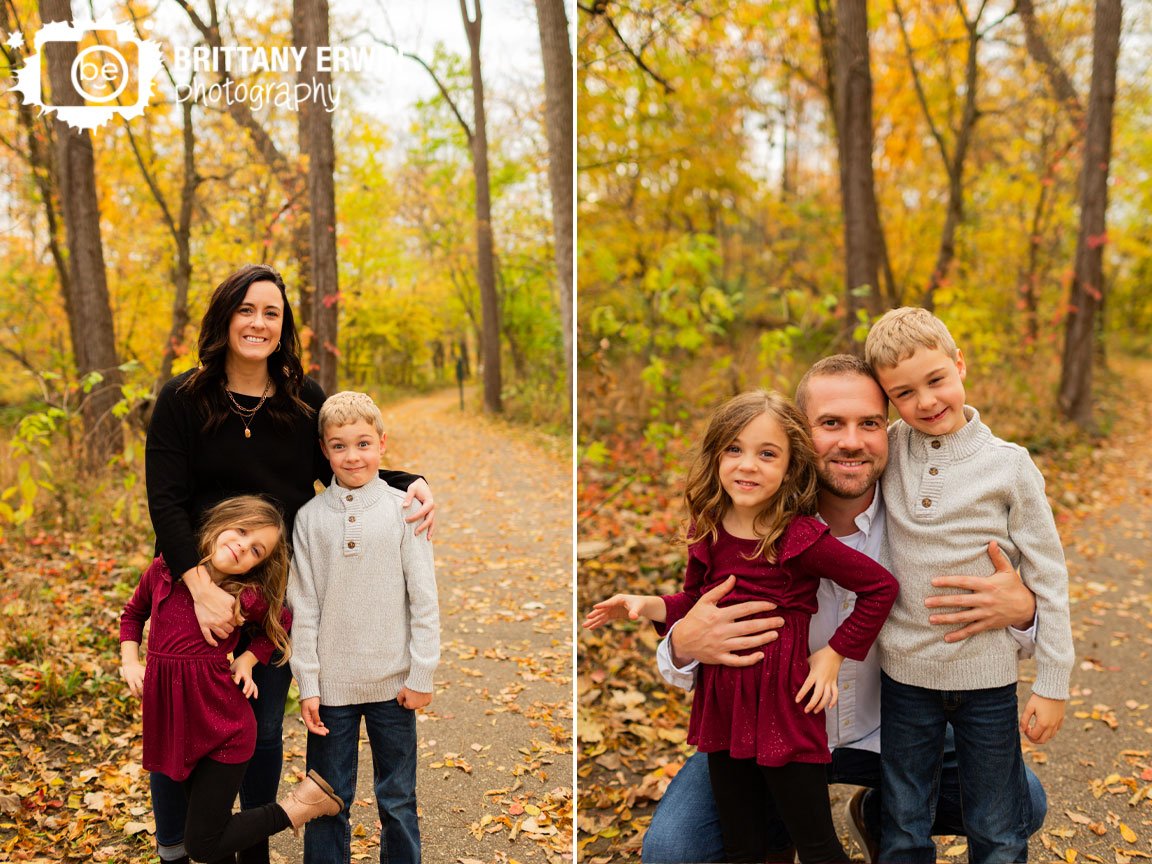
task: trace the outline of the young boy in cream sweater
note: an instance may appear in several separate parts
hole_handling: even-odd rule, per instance
[[[1029,799],[1019,741],[1021,731],[1037,744],[1049,741],[1062,724],[1074,657],[1069,618],[1067,574],[1061,543],[1044,490],[1044,481],[1025,448],[996,438],[965,399],[966,362],[944,324],[927,310],[907,307],[890,311],[873,326],[865,343],[865,359],[901,418],[889,429],[889,463],[882,480],[893,572],[900,584],[900,595],[880,636],[883,815],[879,861],[934,862],[937,854],[930,833],[934,813],[924,802],[935,801],[946,723],[955,729],[965,826],[972,863],[1025,861],[1027,857]],[[1022,716],[1017,716],[1017,643],[1003,630],[984,631],[958,643],[943,642],[929,621],[924,599],[934,592],[929,577],[939,574],[978,573],[987,568],[986,546],[990,537],[997,541],[1036,598],[1036,680]]]
[[[308,729],[307,766],[323,773],[346,805],[338,815],[312,821],[305,833],[305,864],[344,864],[350,857],[349,807],[355,796],[360,723],[365,721],[373,758],[374,784],[381,824],[382,860],[414,864],[421,859],[415,794],[417,746],[414,711],[430,704],[439,652],[438,607],[431,544],[415,535],[404,519],[403,496],[378,477],[384,442],[383,418],[371,398],[364,393],[340,392],[326,399],[319,413],[320,444],[335,474],[331,486],[298,511],[287,599],[294,613],[292,671],[299,685],[302,717]]]

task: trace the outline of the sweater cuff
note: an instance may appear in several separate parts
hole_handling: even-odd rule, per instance
[[[302,700],[315,697],[320,697],[320,690],[318,682],[312,682],[307,684],[300,682],[298,678],[299,698],[302,702]]]
[[[434,668],[423,669],[413,668],[410,669],[404,686],[413,691],[423,693],[434,693]]]
[[[1037,695],[1046,698],[1057,700],[1067,700],[1069,695],[1070,677],[1070,670],[1061,668],[1057,669],[1038,669],[1036,679],[1031,690]]]
[[[300,700],[320,696],[320,692],[319,679],[318,675],[302,673],[290,661],[294,678],[297,682]]]

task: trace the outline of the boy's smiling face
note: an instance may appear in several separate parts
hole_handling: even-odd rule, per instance
[[[903,420],[915,429],[927,435],[944,435],[959,431],[967,422],[963,412],[965,393],[963,381],[966,376],[966,366],[961,351],[953,360],[944,350],[919,347],[911,356],[900,361],[893,367],[876,369],[876,375],[883,389]]]
[[[373,423],[361,420],[343,425],[328,425],[324,431],[321,446],[332,467],[336,481],[345,488],[360,488],[378,475],[385,440],[385,436],[377,432]]]

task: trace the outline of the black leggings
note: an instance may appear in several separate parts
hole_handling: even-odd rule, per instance
[[[822,764],[792,763],[778,767],[759,766],[753,759],[734,759],[727,750],[708,753],[711,783],[718,810],[726,862],[763,862],[767,854],[767,839],[764,831],[767,799],[769,794],[804,864],[850,861],[840,843],[832,820],[826,766]]]
[[[195,861],[216,864],[233,864],[239,851],[241,864],[255,864],[268,861],[267,846],[259,842],[291,826],[290,818],[279,804],[273,803],[232,814],[232,808],[244,776],[247,763],[227,764],[204,758],[195,767],[183,784],[188,801],[184,840],[188,856]]]

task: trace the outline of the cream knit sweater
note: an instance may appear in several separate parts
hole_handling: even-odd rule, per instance
[[[987,542],[995,539],[1037,599],[1035,694],[1054,699],[1066,699],[1074,656],[1069,617],[1068,580],[1062,546],[1044,490],[1044,480],[1024,447],[997,439],[972,407],[965,406],[966,425],[955,433],[929,437],[898,420],[889,430],[889,464],[882,478],[892,570],[900,585],[900,593],[878,640],[882,669],[901,683],[937,690],[967,690],[999,687],[1017,681],[1017,644],[1006,629],[982,632],[954,645],[943,642],[940,627],[929,624],[926,597],[955,592],[931,587],[930,579],[938,575],[989,575],[994,571],[987,554]]]
[[[323,705],[335,706],[392,700],[403,686],[423,694],[433,692],[433,674],[439,659],[439,618],[431,543],[405,522],[402,502],[406,493],[391,488],[378,478],[357,489],[345,489],[334,482],[300,510],[296,518],[293,541],[294,548],[287,598],[293,612],[291,668],[299,686],[301,699],[319,696]]]

